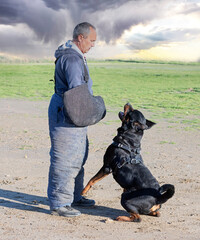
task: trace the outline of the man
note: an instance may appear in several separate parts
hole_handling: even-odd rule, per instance
[[[84,54],[88,52],[94,46],[96,39],[96,29],[89,23],[85,22],[77,25],[74,30],[72,41],[68,41],[57,49],[55,53],[56,60],[55,73],[55,92],[51,99],[48,112],[49,116],[49,127],[51,143],[50,158],[49,180],[48,187],[48,195],[50,206],[51,214],[60,216],[69,217],[79,216],[81,212],[71,207],[71,205],[76,206],[89,207],[95,204],[94,200],[87,199],[81,196],[81,192],[83,189],[84,165],[88,155],[88,150],[87,127],[76,127],[64,113],[63,108],[63,93],[66,91],[85,83],[85,65],[88,72],[88,69]],[[92,80],[88,74],[88,88],[92,95]]]

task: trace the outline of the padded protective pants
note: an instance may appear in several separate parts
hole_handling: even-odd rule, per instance
[[[51,99],[48,112],[49,120],[49,130],[51,142],[50,159],[49,179],[48,186],[48,196],[50,205],[50,209],[56,209],[67,205],[70,206],[73,201],[77,201],[81,199],[81,192],[83,188],[84,169],[83,167],[85,163],[88,156],[88,146],[87,131],[87,127],[76,127],[67,120],[63,113],[63,101],[61,96],[54,94]]]

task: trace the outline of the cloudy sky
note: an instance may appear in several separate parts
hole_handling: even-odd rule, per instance
[[[87,21],[93,24],[97,29],[98,37],[95,48],[88,53],[88,57],[93,58],[157,59],[191,61],[200,61],[200,0],[33,0],[0,0],[0,55],[12,57],[31,58],[46,58],[53,57],[55,49],[61,44],[71,38],[74,26],[80,22]]]

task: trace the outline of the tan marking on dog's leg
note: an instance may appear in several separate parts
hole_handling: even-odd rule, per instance
[[[82,190],[81,195],[85,195],[93,185],[105,177],[111,173],[105,173],[103,172],[103,168],[101,168],[97,174],[93,177],[92,177],[84,189]]]
[[[120,216],[116,218],[116,221],[131,222],[141,222],[141,219],[139,214],[134,213],[130,213],[130,217],[124,216]]]
[[[116,221],[131,222],[131,218],[126,216],[120,216],[116,218]]]
[[[151,212],[147,215],[151,216],[160,217],[160,212],[158,211],[161,207],[160,203],[159,205],[154,205],[150,210]]]
[[[158,205],[154,205],[150,210],[152,212],[154,212],[160,209],[161,207],[161,205],[159,203]]]
[[[131,213],[131,217],[130,217],[133,222],[141,222],[141,218],[139,214],[133,213]]]
[[[149,216],[160,217],[160,212],[158,211],[154,212],[152,212],[148,214]]]

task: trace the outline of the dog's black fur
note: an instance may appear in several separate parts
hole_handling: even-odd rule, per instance
[[[140,111],[134,110],[130,104],[126,104],[124,107],[124,112],[119,112],[119,117],[122,121],[122,125],[118,130],[118,134],[113,140],[114,142],[108,147],[104,156],[104,162],[103,166],[99,171],[88,183],[82,192],[84,194],[98,181],[112,172],[115,180],[124,190],[121,199],[121,203],[125,210],[131,214],[130,218],[124,217],[118,217],[117,220],[122,221],[141,221],[139,214],[148,214],[154,216],[159,216],[158,210],[164,202],[165,202],[174,195],[174,186],[170,184],[166,184],[160,187],[159,183],[144,164],[140,153],[141,141],[144,131],[156,124],[146,119]]]

